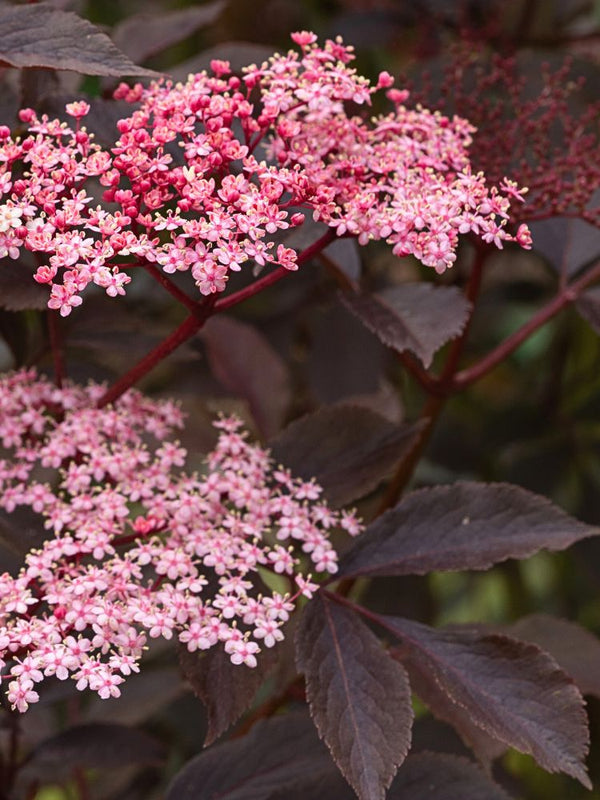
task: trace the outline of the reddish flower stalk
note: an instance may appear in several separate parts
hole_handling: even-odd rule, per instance
[[[193,313],[197,313],[202,306],[202,301],[194,300],[181,290],[160,270],[152,262],[145,262],[141,264],[148,273],[180,303]]]
[[[256,294],[276,282],[290,272],[286,267],[280,267],[247,287],[215,303],[215,295],[205,298],[204,303],[195,303],[188,298],[193,313],[177,328],[130,370],[120,378],[109,388],[98,402],[100,408],[112,403],[182,344],[187,341],[199,331],[212,314],[231,307]],[[335,239],[335,233],[329,229],[324,235],[298,255],[298,264],[303,263],[316,255]]]
[[[250,285],[228,296],[216,301],[214,307],[214,311],[216,312],[225,310],[257,294],[261,291],[277,282],[286,275],[290,273],[289,269],[280,266],[279,268],[259,279]],[[297,260],[298,266],[306,262],[317,255],[331,243],[336,237],[335,232],[329,229],[316,241],[300,253]]]
[[[168,336],[130,370],[118,379],[104,394],[98,401],[97,407],[101,408],[112,403],[123,394],[182,344],[188,340],[203,326],[210,315],[212,308],[212,297],[204,308],[203,313],[194,313],[189,316]]]
[[[297,252],[280,241],[282,233],[302,223],[307,212],[341,236],[352,235],[362,245],[379,240],[387,242],[398,256],[412,255],[441,274],[454,264],[459,237],[469,233],[500,248],[511,240],[529,248],[529,231],[510,227],[513,202],[522,200],[517,184],[503,177],[496,187],[472,167],[469,149],[474,128],[464,119],[443,117],[420,107],[406,108],[407,92],[392,89],[393,78],[383,72],[374,86],[350,66],[354,50],[339,40],[318,44],[316,35],[303,33],[291,35],[300,50],[274,56],[260,67],[251,64],[236,77],[225,62],[212,62],[211,71],[190,76],[185,85],[159,81],[147,87],[120,85],[114,97],[140,105],[117,125],[113,147],[103,149],[80,124],[90,109],[85,101],[68,104],[71,126],[22,108],[20,118],[27,128],[25,136],[13,138],[8,127],[0,127],[0,255],[17,259],[23,249],[38,254],[35,280],[50,287],[49,307],[66,316],[82,304],[85,288],[94,283],[112,297],[124,295],[132,277],[122,259],[134,256],[169,274],[188,272],[201,295],[222,294],[231,274],[250,264],[297,269]],[[370,106],[373,94],[385,90],[393,108],[387,115],[368,118],[347,109]],[[192,302],[165,279],[162,285],[192,311]],[[105,189],[100,205],[86,187],[97,180]],[[256,290],[279,279],[281,272],[255,286]],[[172,153],[179,148],[183,157],[176,161]],[[260,154],[251,153],[261,140]]]
[[[577,300],[583,291],[600,278],[600,262],[579,279],[561,290],[552,300],[538,311],[531,319],[473,366],[457,373],[454,377],[452,383],[452,390],[457,391],[461,390],[472,384],[489,372],[512,353],[534,333],[568,305]]]

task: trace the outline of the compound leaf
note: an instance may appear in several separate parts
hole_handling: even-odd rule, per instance
[[[178,650],[180,664],[184,675],[191,685],[194,692],[204,704],[207,710],[208,724],[205,745],[211,744],[225,731],[247,710],[268,673],[274,664],[276,657],[272,650],[263,650],[258,659],[258,665],[255,669],[243,668],[232,664],[228,655],[219,647],[214,647],[205,652],[189,652],[185,646],[180,646]]]
[[[535,643],[553,656],[557,662],[573,679],[582,693],[600,697],[600,640],[581,626],[573,622],[543,614],[533,614],[520,619],[515,623],[502,629],[502,632],[519,639]]]
[[[129,16],[114,27],[112,37],[116,45],[134,61],[140,63],[171,46],[182,41],[199,29],[212,24],[218,18],[225,6],[224,0],[214,0],[201,6],[194,6],[151,14],[146,13]]]
[[[446,754],[432,753],[424,753],[409,756],[400,769],[387,796],[387,800],[509,800],[508,795],[495,783],[484,774],[472,763],[466,759]]]
[[[286,714],[256,723],[248,735],[209,748],[186,764],[173,780],[167,790],[165,800],[270,800],[274,797],[294,798],[296,788],[305,786],[306,776],[330,772],[332,765],[331,758],[319,740],[309,717],[303,714]]]
[[[137,66],[113,44],[110,38],[91,23],[71,12],[60,10],[44,4],[0,5],[0,61],[17,68],[40,67],[73,71],[88,75],[113,76],[139,76],[156,77],[157,73]]]

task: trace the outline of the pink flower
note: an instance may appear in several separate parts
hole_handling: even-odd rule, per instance
[[[497,188],[488,186],[484,175],[471,169],[469,150],[474,129],[466,120],[403,107],[409,93],[391,88],[393,77],[383,71],[374,86],[350,66],[355,54],[339,37],[319,45],[315,34],[303,31],[291,35],[301,51],[277,54],[259,68],[253,65],[245,69],[243,82],[231,75],[229,63],[214,59],[211,74],[202,72],[177,85],[159,81],[146,87],[120,85],[115,96],[140,106],[118,122],[113,146],[103,149],[78,127],[90,107],[84,100],[67,104],[67,113],[76,120],[76,130],[25,108],[19,116],[28,129],[22,139],[0,134],[0,255],[18,258],[22,248],[35,252],[42,261],[34,279],[50,286],[49,307],[67,316],[79,305],[85,288],[95,282],[110,298],[124,295],[135,265],[157,264],[168,274],[191,271],[201,296],[225,292],[230,274],[250,264],[298,269],[297,251],[281,242],[281,233],[303,222],[305,209],[341,236],[354,236],[360,244],[383,239],[397,256],[412,255],[440,273],[453,265],[459,234],[471,233],[501,248],[507,240],[527,247],[527,236],[514,237],[507,229],[511,201],[522,201],[524,190],[505,177]],[[375,92],[384,90],[394,105],[394,112],[368,120],[348,111],[348,103],[368,105]],[[96,175],[105,189],[103,202],[118,205],[117,210],[92,205],[86,182]],[[182,163],[175,163],[170,150],[181,149]]]
[[[36,703],[39,699],[39,695],[33,688],[33,682],[27,678],[10,681],[8,689],[7,696],[11,706],[21,712],[25,712],[28,708],[30,703]]]
[[[173,437],[183,418],[170,401],[153,401],[130,389],[113,407],[99,409],[94,406],[103,389],[93,383],[83,387],[68,384],[59,389],[30,369],[0,377],[0,434],[5,450],[14,452],[14,464],[6,457],[0,463],[0,508],[7,512],[26,505],[39,513],[50,533],[41,547],[26,554],[20,576],[0,575],[0,658],[9,681],[9,701],[22,712],[39,698],[33,686],[49,676],[73,680],[79,690],[89,689],[106,699],[119,696],[121,683],[136,670],[149,640],[177,638],[193,652],[221,645],[234,664],[256,667],[260,644],[270,649],[285,637],[285,625],[300,595],[309,597],[318,587],[302,574],[310,562],[317,570],[335,573],[337,557],[328,539],[333,527],[360,528],[352,514],[344,516],[318,501],[322,489],[313,481],[301,481],[273,466],[267,451],[249,442],[237,418],[218,419],[219,440],[207,459],[207,471],[201,476],[185,471],[187,453]],[[293,596],[265,591],[264,570],[293,579],[299,591]],[[38,483],[39,467],[56,472],[48,484]],[[285,547],[272,538],[279,530],[289,542]]]
[[[315,34],[305,31],[299,31],[291,34],[291,38],[298,46],[305,47],[316,42],[317,38]]]
[[[87,102],[83,101],[76,101],[66,105],[66,112],[71,116],[77,119],[80,119],[88,114],[90,110],[90,106]]]

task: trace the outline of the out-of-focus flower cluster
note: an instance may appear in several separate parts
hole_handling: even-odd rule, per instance
[[[30,551],[18,576],[0,575],[0,661],[10,703],[22,712],[39,697],[35,687],[45,677],[72,678],[80,690],[89,688],[104,698],[119,695],[119,685],[135,670],[149,639],[177,637],[191,652],[221,645],[234,663],[255,667],[260,646],[270,648],[284,637],[282,629],[300,595],[310,597],[316,586],[303,569],[335,574],[338,559],[330,541],[331,530],[338,526],[355,535],[361,528],[353,512],[333,512],[320,497],[322,490],[314,481],[300,481],[271,463],[267,450],[248,443],[237,419],[229,418],[216,422],[220,435],[203,474],[185,473],[186,452],[172,436],[182,424],[182,414],[172,402],[150,400],[131,389],[112,407],[94,408],[104,388],[96,384],[58,388],[32,371],[19,371],[0,379],[0,439],[5,456],[0,461],[0,507],[9,513],[24,505],[41,515],[49,536],[41,548]],[[289,592],[282,594],[268,588],[270,573],[289,583]]]
[[[512,210],[512,220],[528,222],[559,216],[578,217],[600,227],[600,101],[586,98],[584,77],[577,75],[570,58],[554,70],[546,61],[539,64],[539,86],[532,86],[532,54],[521,58],[493,54],[476,41],[466,40],[451,50],[444,72],[441,91],[427,79],[418,99],[427,105],[436,105],[442,113],[466,113],[477,128],[470,151],[471,163],[484,172],[490,182],[500,181],[508,173],[518,171],[519,180],[528,186],[527,203]]]
[[[137,104],[136,111],[119,122],[115,146],[103,150],[81,124],[90,107],[83,101],[67,105],[73,125],[38,117],[30,108],[20,112],[28,133],[13,139],[8,128],[0,126],[0,256],[18,258],[23,248],[38,255],[37,281],[51,286],[49,306],[66,315],[81,302],[81,292],[92,282],[112,296],[124,294],[135,266],[158,263],[164,272],[189,271],[203,296],[224,291],[230,273],[248,262],[258,265],[277,264],[293,271],[297,266],[297,252],[281,243],[281,232],[302,223],[306,210],[341,234],[356,236],[362,244],[376,238],[388,241],[398,255],[411,254],[440,272],[453,264],[459,234],[472,233],[500,247],[507,240],[529,246],[529,233],[523,225],[514,236],[507,231],[510,201],[522,199],[517,185],[506,179],[499,188],[488,188],[483,175],[471,172],[468,151],[472,129],[465,120],[405,107],[406,93],[390,88],[393,80],[384,72],[374,87],[351,67],[352,48],[337,40],[318,45],[315,35],[303,32],[292,36],[299,49],[245,69],[242,78],[231,74],[228,62],[212,61],[211,72],[191,75],[185,83],[157,82],[148,87],[120,85],[115,97]],[[372,93],[384,89],[395,106],[394,113],[369,121],[352,110],[370,104]],[[104,186],[103,205],[94,200],[94,181]],[[266,144],[266,158],[261,160],[254,154]]]

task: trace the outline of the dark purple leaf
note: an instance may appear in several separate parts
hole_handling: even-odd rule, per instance
[[[598,529],[572,518],[545,498],[513,485],[459,482],[415,491],[372,523],[343,558],[340,565],[340,575],[394,575],[425,574],[437,570],[447,571],[471,569],[481,570],[510,558],[525,558],[542,549],[562,550],[581,539],[598,534]]]
[[[212,371],[217,378],[227,389],[246,400],[260,433],[267,438],[274,435],[281,428],[291,397],[291,387],[289,374],[285,363],[259,331],[254,327],[229,317],[219,316],[211,318],[201,332]]]
[[[582,219],[557,217],[551,219],[533,222],[529,224],[531,230],[535,251],[540,252],[556,271],[567,276],[571,276],[596,259],[600,253],[600,229]]]
[[[269,794],[267,800],[356,800],[356,795],[328,756],[328,762],[324,759],[318,762],[303,776],[299,776],[292,786],[286,786]]]
[[[405,670],[386,653],[378,639],[355,614],[319,593],[307,606],[301,619],[296,638],[298,669],[305,674],[307,695],[312,715],[320,735],[324,739],[340,769],[361,800],[384,800],[385,791],[409,750],[413,715],[408,681]]]
[[[310,339],[310,348],[307,360],[307,373],[311,392],[320,403],[327,404],[346,402],[349,396],[373,393],[378,389],[385,375],[386,361],[390,360],[390,354],[377,338],[372,336],[363,324],[335,298],[333,304],[312,309],[307,332]]]
[[[470,761],[452,755],[433,753],[410,755],[400,769],[387,796],[387,800],[509,800],[509,796]]]
[[[95,723],[75,726],[47,739],[37,746],[28,760],[26,770],[29,780],[35,775],[47,780],[56,779],[61,775],[66,776],[75,768],[112,769],[135,764],[153,764],[161,762],[164,756],[163,747],[158,741],[142,731],[121,725],[105,723]]]
[[[552,655],[560,666],[572,677],[582,693],[600,697],[600,640],[588,631],[575,623],[543,614],[535,614],[522,618],[512,625],[502,628],[503,632],[520,639],[533,642]]]
[[[418,423],[397,425],[364,407],[339,405],[323,408],[313,414],[305,416],[289,425],[271,444],[273,458],[291,468],[295,475],[309,479],[314,476],[324,489],[328,500],[335,506],[344,505],[370,492],[393,468],[402,458],[418,436],[422,426]]]
[[[46,308],[49,297],[49,292],[48,288],[37,283],[33,278],[33,271],[22,264],[3,259],[0,263],[0,308],[10,311],[18,311],[31,309],[40,310]]]
[[[329,259],[335,268],[337,268],[349,279],[354,282],[359,281],[362,271],[362,267],[361,258],[359,252],[359,247],[355,239],[340,238],[333,241],[324,251],[322,255],[323,262],[326,264]]]
[[[429,367],[435,352],[449,340],[459,335],[463,329],[471,306],[459,290],[454,287],[437,287],[427,283],[400,285],[372,295],[342,295],[343,302],[383,343],[400,352],[409,350],[421,360],[425,367]]]
[[[396,386],[384,379],[376,392],[356,395],[348,397],[344,401],[344,405],[365,408],[381,416],[391,422],[397,424],[403,421],[404,415],[404,408]]]
[[[469,713],[473,722],[502,742],[534,757],[542,767],[552,772],[561,771],[579,780],[585,787],[592,788],[583,761],[588,749],[589,739],[583,698],[571,679],[550,656],[536,646],[506,636],[465,629],[435,630],[425,625],[397,617],[377,616],[376,621],[401,640],[406,659],[430,680],[435,682],[448,698]]]
[[[277,792],[283,797],[288,797],[288,792],[292,793],[298,783],[301,787],[309,774],[330,771],[332,764],[328,753],[319,740],[309,717],[303,714],[287,714],[257,723],[245,737],[229,741],[209,748],[186,764],[173,780],[167,790],[165,800],[264,800],[270,800]]]
[[[91,23],[71,12],[59,10],[43,4],[30,4],[18,6],[0,5],[0,60],[14,67],[46,67],[62,70],[69,70],[85,74],[119,77],[124,76],[142,76],[155,77],[157,73],[137,66],[114,45],[110,38]]]
[[[114,27],[112,34],[113,42],[136,63],[140,63],[169,47],[180,42],[201,28],[210,25],[216,21],[226,4],[224,0],[215,0],[200,6],[195,6],[169,11],[164,10],[154,14],[136,14],[128,17]]]
[[[472,749],[480,762],[489,767],[490,763],[506,751],[507,746],[477,725],[472,719],[468,709],[455,703],[445,692],[428,669],[422,670],[419,664],[410,659],[410,653],[401,650],[399,657],[407,669],[412,690],[425,703],[436,718],[451,725],[460,736],[465,744]]]
[[[178,651],[180,664],[184,676],[189,682],[194,692],[205,705],[208,718],[208,728],[204,745],[210,745],[238,719],[250,705],[260,687],[275,663],[277,655],[273,650],[266,649],[258,656],[258,666],[254,669],[233,665],[228,655],[219,647],[214,647],[205,652],[189,652],[185,646],[179,646]]]
[[[582,317],[586,320],[596,333],[600,334],[600,287],[595,287],[582,294],[576,302],[575,305]]]

